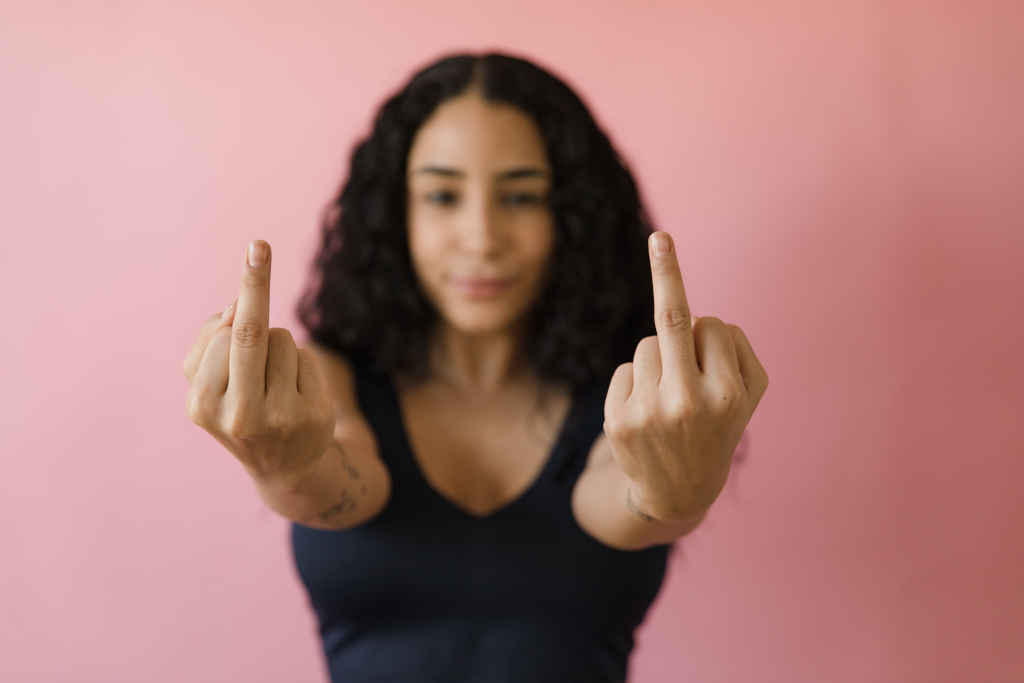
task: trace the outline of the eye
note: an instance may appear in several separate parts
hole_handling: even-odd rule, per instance
[[[512,200],[505,202],[514,205],[533,204],[541,203],[540,202],[542,198],[539,195],[527,193],[520,193],[516,194],[505,195],[502,200]]]
[[[427,195],[426,200],[441,204],[448,204],[450,199],[454,199],[455,197],[454,193],[447,191],[440,191]]]
[[[544,198],[539,195],[531,193],[514,193],[501,196],[501,200],[503,204],[515,206],[538,204],[542,203]],[[442,205],[450,205],[457,199],[457,195],[451,191],[442,190],[426,195],[427,201]]]

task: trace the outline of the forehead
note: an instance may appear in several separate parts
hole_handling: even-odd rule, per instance
[[[540,131],[529,115],[510,105],[486,102],[479,95],[467,94],[449,100],[440,105],[415,134],[409,153],[408,170],[422,164],[435,164],[457,167],[469,171],[490,172],[512,164],[530,164],[546,167],[546,153]]]

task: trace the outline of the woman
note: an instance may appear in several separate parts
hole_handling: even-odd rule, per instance
[[[216,324],[200,363],[223,368],[211,383],[225,390],[219,414],[190,397],[190,414],[241,458],[268,505],[290,519],[295,564],[316,615],[331,681],[625,681],[635,631],[661,587],[672,542],[697,526],[725,482],[735,447],[768,381],[741,331],[712,317],[693,328],[674,253],[649,257],[646,242],[653,233],[632,176],[578,97],[560,80],[523,59],[493,53],[449,56],[421,70],[380,108],[370,136],[355,148],[348,179],[325,214],[315,283],[297,308],[312,343],[298,350],[285,329],[265,331],[270,263],[247,268],[237,307]],[[715,361],[714,407],[684,415],[651,409],[695,404],[700,359]],[[286,387],[292,400],[270,407],[276,387]]]

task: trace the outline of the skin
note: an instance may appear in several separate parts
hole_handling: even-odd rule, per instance
[[[486,102],[476,91],[470,91],[441,105],[416,133],[407,162],[408,206],[407,225],[411,259],[422,290],[441,314],[437,330],[430,340],[431,386],[446,387],[409,414],[412,437],[433,454],[457,452],[462,444],[439,441],[444,434],[474,434],[478,471],[494,474],[490,482],[458,480],[468,470],[457,460],[432,460],[433,482],[454,482],[449,497],[463,499],[466,491],[473,493],[472,508],[480,514],[530,481],[530,463],[507,463],[510,431],[497,442],[488,442],[509,420],[527,392],[540,385],[522,358],[524,319],[546,281],[554,236],[553,217],[547,205],[551,171],[539,130],[528,116],[512,106]],[[572,507],[579,524],[592,536],[616,548],[633,549],[670,541],[694,529],[724,486],[735,447],[767,387],[768,377],[741,328],[714,317],[692,317],[670,235],[659,230],[650,241],[664,240],[668,250],[650,252],[657,334],[639,341],[633,362],[618,366],[605,401],[605,424],[573,493]],[[296,452],[305,453],[322,468],[341,461],[351,483],[360,477],[343,458],[322,458],[320,442],[328,439],[330,407],[304,350],[296,350],[288,332],[276,327],[266,339],[269,264],[245,272],[237,309],[209,321],[185,363],[185,376],[204,375],[190,393],[190,415],[231,447],[247,466],[262,471],[303,470],[284,488],[298,499],[323,499],[302,489],[310,483],[337,482],[338,475],[291,462]],[[455,281],[464,277],[510,278],[511,284],[493,297],[473,300]],[[326,511],[333,516],[349,513],[355,506],[348,491]],[[297,441],[316,441],[316,447],[300,448],[274,435],[275,431]],[[417,416],[427,416],[426,426],[417,429]],[[526,441],[513,450],[528,452]],[[560,413],[568,407],[563,394]]]
[[[486,102],[475,90],[444,102],[415,134],[407,162],[408,212],[407,221],[411,260],[423,290],[442,315],[438,331],[431,341],[432,374],[467,398],[486,398],[531,380],[521,356],[523,337],[522,322],[543,284],[554,239],[554,219],[545,201],[551,185],[549,165],[540,132],[530,117],[513,107]],[[453,284],[455,279],[470,276],[514,278],[514,283],[494,298],[471,300]],[[531,175],[502,178],[499,173],[515,169],[531,169]],[[430,167],[451,169],[441,173]]]
[[[475,425],[506,424],[539,385],[522,360],[523,320],[544,282],[553,241],[553,218],[546,205],[551,170],[539,131],[528,116],[511,107],[486,103],[475,91],[445,102],[416,133],[407,162],[408,230],[411,259],[422,289],[440,312],[440,323],[431,344],[432,389],[443,388],[443,393],[419,393],[421,410],[412,397],[410,419],[420,414],[434,424],[445,420],[438,407],[450,408],[452,432],[462,433],[472,405]],[[278,349],[290,358],[307,350],[295,348],[287,331],[276,327],[267,339],[270,263],[258,268],[245,267],[239,300],[221,316],[210,316],[183,365],[191,386],[189,411],[195,421],[232,447],[241,460],[259,465],[260,471],[280,470],[282,463],[270,451],[279,445],[275,435],[259,453],[239,452],[238,438],[228,436],[243,411],[249,419],[245,433],[284,431],[312,438],[307,412],[327,412],[328,402],[322,397],[306,412],[272,405],[256,388],[271,383],[262,373],[269,352]],[[351,523],[356,500],[347,485],[364,494],[367,489],[361,473],[341,452],[338,457],[320,458],[283,484],[277,477],[256,476],[266,500],[293,517],[302,516],[309,524],[331,526],[344,517]],[[478,481],[462,482],[452,476],[459,463],[430,460],[439,482],[458,482],[452,495],[461,500],[465,489],[475,492],[474,508],[482,511],[510,485],[522,484],[531,462],[497,462],[492,459],[511,446],[524,453],[531,443],[517,441],[519,432],[507,433],[502,444],[478,443],[476,453],[498,482],[481,489]],[[495,298],[474,301],[452,285],[454,277],[513,277],[515,282]],[[297,508],[299,499],[325,500],[322,482],[348,482],[334,502],[311,517]],[[445,444],[430,443],[434,428],[420,442],[429,453],[454,451]],[[195,381],[204,369],[217,375],[217,391],[211,391],[206,381]],[[289,448],[288,453],[324,453],[323,448]],[[553,413],[555,420],[568,406],[565,395]],[[329,435],[329,430],[317,428],[315,442]],[[223,391],[229,374],[237,391]],[[288,418],[271,431],[265,422]],[[517,177],[502,177],[501,172],[518,169]],[[328,359],[321,358],[328,373],[335,369]],[[295,384],[294,373],[280,384]],[[329,384],[345,384],[332,375]],[[352,420],[350,431],[362,424]],[[233,367],[244,358],[247,366]]]
[[[553,242],[553,217],[545,203],[511,203],[513,191],[543,196],[550,188],[550,171],[539,130],[528,116],[511,106],[491,104],[472,91],[441,105],[415,136],[407,164],[409,244],[414,268],[426,294],[441,313],[442,322],[430,348],[434,375],[464,393],[485,396],[503,392],[525,373],[521,358],[523,318],[543,285]],[[640,547],[677,538],[697,525],[724,486],[736,446],[767,386],[768,377],[741,329],[710,316],[697,320],[691,314],[670,234],[658,230],[650,242],[657,335],[640,340],[632,363],[622,364],[613,376],[605,404],[605,429],[595,444],[588,470],[573,495],[574,514],[594,535],[621,547]],[[472,274],[515,278],[514,285],[492,299],[472,301],[451,284],[454,279]],[[537,175],[499,181],[498,174],[514,167],[534,167]],[[448,173],[427,172],[430,167],[448,167]]]

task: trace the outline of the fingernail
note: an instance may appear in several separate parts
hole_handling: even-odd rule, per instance
[[[658,231],[652,235],[651,240],[653,247],[653,253],[657,255],[667,254],[670,249],[670,243],[667,235]]]
[[[227,319],[230,316],[231,312],[235,305],[238,299],[232,302],[226,307],[222,313],[221,318],[222,321]]]
[[[258,241],[254,241],[249,244],[248,255],[249,265],[255,267],[262,266],[266,260],[266,245]]]

